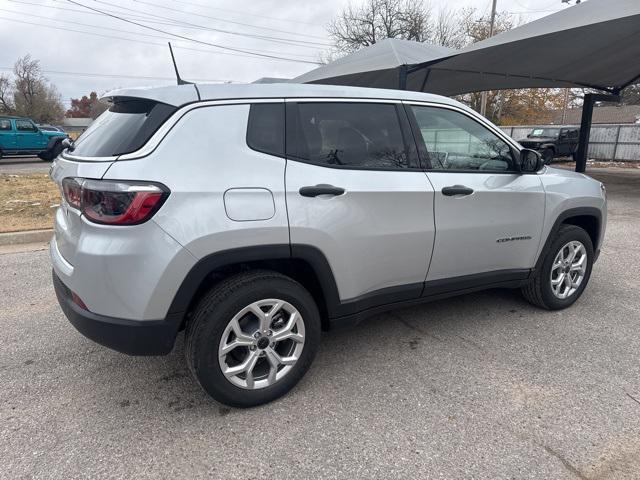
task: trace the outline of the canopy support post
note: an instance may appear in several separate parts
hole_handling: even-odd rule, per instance
[[[401,65],[398,72],[399,74],[399,84],[398,88],[401,90],[406,90],[407,88],[408,65]]]
[[[589,140],[592,121],[593,109],[595,102],[599,101],[616,102],[620,101],[619,91],[614,91],[612,95],[598,94],[584,94],[579,139],[576,153],[575,164],[575,171],[583,174],[586,170],[586,166]]]

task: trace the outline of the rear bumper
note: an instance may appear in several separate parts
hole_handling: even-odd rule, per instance
[[[53,283],[58,301],[67,318],[76,329],[86,337],[97,343],[117,351],[131,355],[166,355],[172,350],[182,319],[182,314],[171,314],[162,320],[128,320],[98,315],[83,309],[76,305],[72,300],[71,292],[54,271],[53,276]]]

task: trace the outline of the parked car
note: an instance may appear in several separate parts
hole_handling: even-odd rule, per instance
[[[381,311],[488,288],[520,288],[530,303],[551,310],[569,307],[584,291],[602,244],[606,220],[606,196],[603,184],[582,174],[543,166],[539,153],[524,148],[480,115],[450,98],[413,92],[316,85],[256,84],[248,85],[207,85],[118,90],[107,95],[113,105],[69,148],[56,159],[50,174],[64,192],[50,248],[55,290],[62,309],[73,325],[89,339],[130,355],[163,355],[171,351],[179,331],[184,330],[186,361],[197,381],[216,401],[246,408],[273,400],[288,392],[307,371],[318,349],[321,330],[350,325]]]
[[[64,132],[45,130],[40,128],[29,118],[10,116],[0,116],[0,157],[7,155],[36,155],[45,150],[49,143],[50,139],[57,137],[67,137]]]
[[[535,150],[541,153],[545,165],[550,164],[555,157],[573,157],[575,161],[575,154],[578,144],[579,132],[579,128],[555,127],[536,127],[527,135],[526,139],[518,140],[523,147]]]

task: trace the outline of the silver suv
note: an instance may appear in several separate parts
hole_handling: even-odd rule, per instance
[[[545,167],[537,153],[522,147],[481,116],[454,100],[427,94],[374,89],[288,84],[254,85],[194,85],[113,91],[107,97],[112,106],[54,162],[51,175],[61,188],[63,200],[55,218],[55,234],[50,247],[55,288],[60,305],[73,325],[90,340],[131,355],[158,355],[170,353],[179,332],[185,330],[186,362],[203,389],[219,402],[240,407],[259,405],[282,396],[300,380],[315,357],[322,330],[353,324],[367,316],[391,309],[487,288],[521,288],[527,301],[549,310],[568,307],[582,295],[601,246],[606,222],[606,196],[603,184],[581,174]]]

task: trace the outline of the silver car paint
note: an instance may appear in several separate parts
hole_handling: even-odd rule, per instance
[[[545,195],[539,176],[503,173],[490,173],[476,172],[466,173],[429,171],[427,174],[435,190],[435,212],[436,238],[433,257],[427,280],[433,280],[492,271],[530,268],[535,262],[536,253],[541,240],[541,234],[545,212]],[[445,196],[441,193],[443,186],[464,185],[473,189],[474,193],[468,196]],[[531,237],[523,240],[504,242],[496,241],[506,237]]]
[[[600,182],[586,175],[562,169],[546,167],[539,176],[545,189],[546,214],[541,238],[547,238],[555,221],[563,211],[574,208],[585,207],[592,207],[598,209],[602,216],[602,221],[598,246],[602,245],[605,233],[607,220],[607,205],[605,192]],[[537,251],[536,260],[542,249],[543,244]]]
[[[152,155],[133,161],[115,162],[105,175],[104,179],[122,179],[131,178],[157,181],[167,186],[171,191],[169,198],[153,218],[158,225],[198,259],[215,252],[239,247],[274,244],[287,244],[289,240],[284,191],[285,159],[251,150],[246,143],[246,128],[249,111],[249,104],[233,105],[204,107],[189,111],[168,134]],[[261,198],[269,209],[275,208],[275,214],[264,220],[248,221],[235,221],[229,218],[225,209],[224,193],[233,188],[263,188],[272,192],[272,198]]]
[[[337,169],[308,164],[289,160],[286,168],[287,201],[292,243],[312,245],[320,249],[325,255],[332,269],[341,299],[351,299],[378,289],[399,285],[424,282],[433,245],[435,227],[433,219],[433,191],[423,171],[386,171]],[[339,196],[302,197],[298,192],[301,187],[327,183],[342,188],[347,192]]]
[[[82,298],[93,313],[140,320],[164,318],[177,288],[198,259],[221,250],[244,246],[288,243],[291,224],[291,241],[318,246],[327,256],[335,275],[341,299],[349,299],[386,286],[421,282],[429,271],[429,278],[441,278],[487,269],[532,267],[558,214],[568,208],[587,205],[602,209],[606,220],[606,204],[599,182],[578,174],[546,168],[538,175],[470,174],[430,174],[431,184],[424,172],[396,172],[332,169],[291,161],[253,151],[246,146],[246,129],[249,107],[247,98],[273,102],[296,97],[347,97],[423,101],[456,107],[479,119],[488,128],[496,128],[464,106],[448,98],[409,92],[358,88],[288,84],[284,85],[218,86],[198,85],[203,102],[195,103],[189,86],[141,90],[127,89],[108,94],[156,99],[182,107],[142,149],[114,162],[80,162],[58,157],[51,174],[58,183],[65,177],[149,180],[163,183],[171,189],[171,196],[150,222],[132,227],[108,227],[91,224],[63,203],[56,216],[56,231],[51,247],[53,266],[64,282]],[[272,206],[263,195],[255,211],[244,216],[228,212],[247,209],[246,196],[225,207],[225,193],[232,189],[265,189],[272,193]],[[345,196],[329,198],[303,198],[296,193],[300,186],[328,183],[347,189]],[[485,242],[526,230],[539,230],[535,240],[483,248],[473,242],[477,235]],[[443,186],[456,183],[476,185],[479,193],[466,199],[442,198],[439,191]],[[434,209],[441,205],[444,210],[439,218],[443,236],[437,238],[431,269],[428,263],[434,243]],[[459,262],[468,249],[474,249],[482,259]],[[468,224],[455,227],[455,216],[462,214]],[[541,184],[545,190],[544,207],[538,209]],[[482,205],[467,210],[472,201],[479,201]],[[259,211],[274,210],[271,218]],[[495,205],[497,197],[511,198]],[[517,149],[521,148],[512,140],[507,139]],[[522,216],[529,211],[533,217]]]

